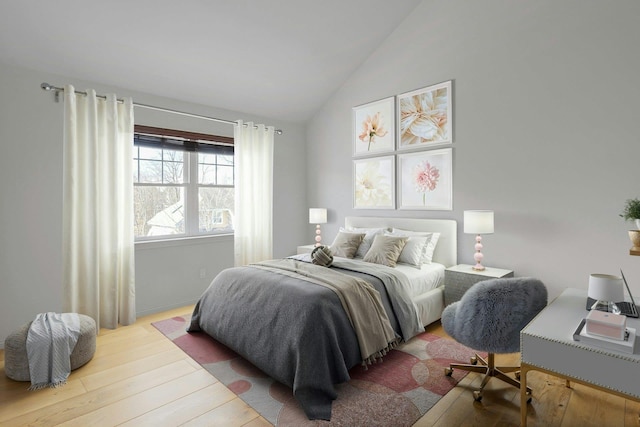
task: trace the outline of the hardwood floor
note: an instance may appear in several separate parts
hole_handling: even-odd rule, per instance
[[[268,422],[168,340],[150,324],[155,321],[190,312],[192,305],[141,318],[133,325],[112,330],[102,330],[98,337],[96,354],[88,364],[72,372],[67,384],[60,388],[28,392],[28,383],[9,380],[4,374],[4,354],[0,358],[0,426],[209,426],[271,426]],[[529,408],[529,426],[639,426],[640,404],[575,384],[567,389],[565,381],[533,371],[528,376],[535,398]],[[415,427],[490,426],[519,426],[519,395],[517,390],[494,379],[490,381],[481,403],[474,402],[471,390],[480,383],[480,375],[470,373],[460,384],[444,397],[416,423]],[[518,363],[518,354],[496,356],[499,363]],[[447,337],[438,322],[428,328],[429,332]]]

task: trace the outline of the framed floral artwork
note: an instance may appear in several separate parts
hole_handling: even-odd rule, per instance
[[[451,80],[432,86],[398,95],[398,144],[400,150],[404,149],[423,148],[427,146],[452,143],[452,111]]]
[[[395,160],[393,155],[389,156],[353,160],[353,174],[354,208],[359,209],[395,209]]]
[[[399,199],[400,209],[448,210],[452,210],[452,148],[415,152],[398,155],[399,183]]]
[[[394,96],[353,108],[353,152],[354,156],[360,156],[393,151],[395,148],[395,101]]]

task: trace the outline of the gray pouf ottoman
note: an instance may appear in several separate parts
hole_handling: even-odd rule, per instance
[[[5,340],[4,347],[4,354],[5,362],[4,367],[6,376],[11,379],[17,381],[30,381],[30,376],[26,345],[27,336],[31,322],[28,322],[17,330],[9,335]],[[94,354],[96,349],[96,325],[94,319],[88,316],[80,314],[80,333],[75,347],[70,357],[70,364],[71,370],[75,370],[90,361]]]

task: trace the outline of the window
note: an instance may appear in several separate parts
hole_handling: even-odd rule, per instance
[[[229,233],[233,232],[234,186],[234,167],[233,138],[216,136],[142,126],[136,126],[134,136],[134,187],[135,235],[137,240],[147,240],[159,238]]]

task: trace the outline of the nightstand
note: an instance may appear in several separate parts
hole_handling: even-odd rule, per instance
[[[510,270],[486,267],[484,271],[477,271],[472,269],[472,265],[460,264],[446,269],[444,281],[445,286],[444,290],[445,306],[459,300],[468,289],[476,283],[480,281],[495,278],[503,278],[514,277],[514,272]]]
[[[309,245],[297,246],[297,254],[300,254],[311,253],[315,246],[316,245],[313,244]]]

